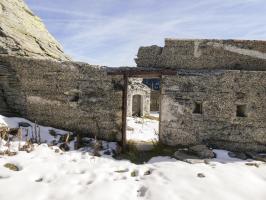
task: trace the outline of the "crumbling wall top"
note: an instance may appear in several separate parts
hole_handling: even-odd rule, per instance
[[[140,47],[138,53],[136,60],[135,58],[138,67],[155,68],[169,68],[202,69],[216,69],[239,70],[266,70],[266,41],[250,40],[229,40],[207,39],[166,39],[164,48],[155,45],[146,47]]]

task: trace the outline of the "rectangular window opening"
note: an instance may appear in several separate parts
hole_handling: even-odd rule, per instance
[[[236,114],[237,117],[247,117],[247,106],[245,105],[237,105]]]
[[[202,107],[202,103],[200,102],[195,102],[193,113],[196,114],[202,114],[203,113],[202,110],[203,112]]]

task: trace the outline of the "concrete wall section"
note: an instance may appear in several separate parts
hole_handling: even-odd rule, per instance
[[[81,63],[67,62],[57,62],[45,60],[25,59],[7,56],[1,56],[0,71],[0,100],[2,99],[0,107],[1,114],[6,115],[18,115],[41,124],[66,129],[80,133],[91,135],[97,134],[99,138],[110,140],[121,140],[122,114],[122,100],[123,80],[123,76],[107,76],[106,72],[106,68]]]
[[[254,71],[224,71],[220,70],[206,71],[208,70],[186,71],[178,71],[177,76],[163,76],[161,85],[162,89],[160,133],[160,139],[164,144],[186,146],[203,143],[208,144],[216,148],[223,148],[231,150],[246,151],[266,151],[266,72]]]

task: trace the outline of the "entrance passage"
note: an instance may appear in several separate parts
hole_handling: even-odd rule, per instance
[[[128,104],[126,135],[127,142],[129,141],[134,143],[139,150],[147,150],[153,147],[153,144],[159,140],[159,107],[154,103],[153,110],[151,113],[151,100],[157,103],[159,105],[159,99],[160,93],[159,89],[160,85],[158,85],[158,89],[156,90],[151,87],[155,84],[148,84],[152,81],[148,79],[138,78],[128,78],[129,81],[127,93],[127,106]],[[158,93],[158,95],[154,95],[154,99],[151,99],[151,92]],[[155,79],[156,83],[160,83],[160,79]]]
[[[108,75],[123,75],[124,85],[123,94],[122,117],[122,143],[123,149],[125,149],[128,141],[133,141],[139,143],[145,142],[150,144],[151,142],[159,140],[159,130],[160,100],[160,79],[165,75],[171,75],[175,76],[178,72],[175,70],[171,70],[169,69],[165,70],[150,68],[149,69],[138,67],[136,67],[129,70],[128,68],[113,68],[108,71]],[[132,116],[133,98],[134,95],[139,95],[142,97],[135,97],[134,105],[141,105],[139,106],[134,106],[134,113],[140,115],[140,117]],[[159,90],[156,95],[152,95],[151,92],[155,93],[155,90]]]
[[[141,115],[141,95],[135,95],[133,96],[132,105],[132,116],[140,117]]]

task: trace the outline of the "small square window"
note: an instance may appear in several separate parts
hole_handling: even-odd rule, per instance
[[[245,105],[237,105],[236,110],[236,116],[239,117],[247,117],[247,106]]]
[[[195,102],[193,113],[196,114],[202,114],[202,103],[200,102]]]

